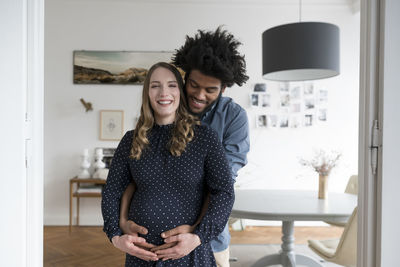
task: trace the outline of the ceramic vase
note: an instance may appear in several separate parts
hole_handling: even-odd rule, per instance
[[[329,175],[320,173],[319,176],[319,183],[318,198],[321,199],[325,199],[327,198],[328,190],[328,181]]]

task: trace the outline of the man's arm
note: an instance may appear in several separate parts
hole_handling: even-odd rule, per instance
[[[224,133],[222,142],[231,171],[233,180],[235,180],[237,176],[237,172],[243,167],[247,164],[247,153],[249,152],[250,148],[249,128],[248,119],[245,109],[240,108],[240,109],[227,126],[227,127]]]
[[[123,228],[128,220],[128,214],[131,201],[133,195],[136,190],[136,187],[134,183],[130,183],[127,187],[125,191],[122,196],[121,200],[120,213],[120,223],[119,221],[120,227],[124,233],[126,233]]]
[[[120,218],[119,225],[123,233],[133,235],[141,234],[145,235],[149,232],[148,231],[145,227],[138,225],[134,222],[130,220],[128,220],[128,216],[130,205],[133,195],[136,190],[136,186],[134,182],[133,182],[128,185],[128,186],[123,194],[122,198],[121,199],[120,214]]]

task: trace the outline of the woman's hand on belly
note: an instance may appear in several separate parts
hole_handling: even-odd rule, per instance
[[[165,239],[170,237],[179,235],[180,234],[191,233],[195,230],[195,226],[193,226],[185,224],[186,225],[181,225],[177,227],[162,233],[161,232],[161,237]],[[170,243],[166,243],[162,245],[155,247],[154,247],[149,250],[154,252],[154,251],[166,249],[174,246],[178,243],[176,242],[172,242]]]

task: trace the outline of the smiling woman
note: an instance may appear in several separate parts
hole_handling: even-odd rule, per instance
[[[215,259],[209,242],[222,232],[226,224],[234,202],[233,181],[224,149],[215,132],[207,126],[200,125],[195,117],[188,113],[183,92],[183,81],[178,70],[170,64],[160,62],[151,67],[144,83],[140,118],[134,131],[128,131],[119,144],[114,156],[102,197],[102,210],[104,221],[104,230],[115,247],[127,253],[125,266],[216,266]],[[128,219],[138,224],[142,229],[139,234],[123,234],[119,226],[121,198],[123,192],[122,205],[125,199],[131,198]],[[163,239],[162,234],[166,231],[184,225],[193,226],[192,230],[176,236]],[[163,243],[171,243],[174,248],[164,248]],[[207,194],[211,194],[209,202],[205,200]],[[158,263],[149,264],[150,260]]]
[[[154,112],[155,122],[160,125],[170,124],[174,122],[175,118],[175,113],[178,107],[180,94],[177,80],[173,73],[169,70],[163,67],[158,67],[160,68],[155,69],[150,78],[149,98],[151,106]]]

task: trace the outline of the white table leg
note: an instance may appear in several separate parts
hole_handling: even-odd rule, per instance
[[[301,254],[297,254],[295,255],[296,259],[296,263],[300,265],[304,265],[310,267],[323,267],[323,266],[320,262],[313,258],[309,256]]]
[[[301,254],[295,254],[294,249],[294,221],[282,221],[282,241],[281,250],[279,254],[274,254],[268,255],[260,259],[251,266],[254,267],[263,267],[273,265],[280,264],[285,267],[295,267],[296,263],[300,265],[304,265],[310,267],[324,267],[319,262],[311,257]]]
[[[281,247],[282,249],[279,254],[274,254],[266,256],[258,260],[252,267],[262,267],[279,264],[283,265],[285,267],[296,267],[296,258],[293,250],[294,248],[294,221],[283,221],[282,224],[282,243]]]
[[[254,267],[263,267],[272,265],[281,264],[281,254],[270,254],[272,255],[268,255],[260,259],[255,263],[251,266]]]
[[[281,247],[282,247],[281,254],[281,264],[285,267],[295,267],[296,265],[296,260],[294,252],[294,222],[292,221],[283,221],[282,224],[282,242],[283,240]]]

